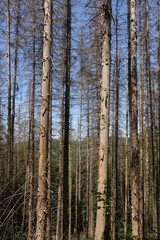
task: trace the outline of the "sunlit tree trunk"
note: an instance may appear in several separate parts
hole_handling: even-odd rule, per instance
[[[139,52],[139,57],[140,71],[139,75],[140,81],[140,113],[139,117],[140,131],[140,156],[139,173],[139,211],[139,235],[140,239],[143,239],[143,231],[144,225],[143,221],[144,209],[144,202],[143,185],[143,99],[144,85],[142,77],[142,72],[141,49],[141,0],[139,0]]]
[[[129,177],[128,179],[129,174],[129,170],[128,151],[128,121],[129,119],[130,137],[130,142],[131,140],[131,131],[132,123],[131,125],[132,120],[131,115],[131,50],[130,31],[130,0],[127,0],[127,33],[128,37],[127,50],[127,90],[126,109],[126,150],[125,169],[125,213],[124,232],[124,237],[126,238],[127,231],[128,227],[128,216],[129,194]]]
[[[43,45],[43,59],[42,82],[42,93],[41,114],[40,137],[40,150],[39,165],[38,186],[38,190],[37,213],[37,222],[36,235],[36,239],[40,240],[44,240],[44,237],[46,233],[46,222],[48,213],[47,204],[47,180],[46,176],[47,176],[48,153],[48,136],[49,110],[50,88],[50,73],[51,43],[51,16],[52,18],[51,11],[51,0],[44,0],[44,22]]]
[[[98,27],[99,27],[98,20],[100,19],[96,18],[95,20],[96,22],[95,31],[95,35],[96,51],[96,99],[97,115],[97,131],[98,143],[99,145],[99,140],[100,124],[100,113],[99,115],[100,107],[100,103],[99,99],[100,91],[100,79],[101,75],[100,70],[101,72],[100,61],[100,50],[99,46],[100,46],[99,40]],[[98,13],[97,8],[98,8],[97,4],[97,0],[94,0],[95,15],[99,14]]]
[[[105,206],[107,187],[107,172],[108,150],[108,131],[109,109],[109,98],[110,76],[110,50],[111,28],[111,1],[103,0],[101,1],[102,5],[102,11],[101,15],[102,25],[102,67],[101,90],[101,101],[100,124],[100,135],[99,158],[99,167],[98,186],[98,190],[99,198],[97,204],[97,216],[96,221],[95,240],[100,240],[104,239],[104,235],[106,219],[105,212],[106,211]]]
[[[131,47],[132,53],[131,60],[132,64],[131,81],[131,87],[132,107],[132,133],[131,131],[132,139],[132,155],[131,172],[132,190],[131,194],[132,198],[132,236],[136,239],[138,239],[138,150],[137,141],[138,143],[137,136],[137,38],[136,33],[137,35],[136,24],[136,2],[135,0],[131,0]]]

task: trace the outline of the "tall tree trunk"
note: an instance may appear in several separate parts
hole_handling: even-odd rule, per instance
[[[13,156],[14,154],[14,148],[13,150],[14,146],[13,147],[14,143],[14,127],[15,111],[15,97],[16,87],[17,73],[17,69],[18,53],[18,46],[19,38],[18,40],[19,23],[19,18],[20,4],[20,0],[18,0],[17,3],[17,9],[16,24],[16,28],[15,45],[15,52],[14,69],[14,74],[13,91],[13,96],[12,100],[13,98],[12,105],[12,121],[11,138],[11,161],[14,162]],[[16,162],[15,160],[14,167],[14,172],[16,175]]]
[[[137,133],[137,40],[136,33],[137,35],[136,24],[136,2],[135,0],[131,0],[131,46],[132,54],[131,58],[132,62],[131,83],[131,87],[132,107],[132,163],[131,167],[132,187],[132,194],[131,192],[132,198],[132,236],[136,239],[138,239],[138,160]]]
[[[99,141],[100,125],[100,115],[99,113],[100,109],[100,105],[99,96],[100,88],[99,86],[101,74],[100,73],[101,69],[100,64],[100,48],[98,29],[99,26],[98,25],[99,22],[97,21],[100,20],[96,18],[95,35],[96,51],[96,99],[97,115],[97,131],[98,143],[99,145]],[[94,0],[95,15],[97,16],[98,12],[97,11],[97,0]]]
[[[94,230],[95,232],[94,225],[94,208],[93,195],[93,191],[92,193],[93,189],[93,155],[94,157],[93,150],[93,116],[92,118],[91,122],[92,120],[91,137],[92,135],[91,140],[91,156],[90,165],[89,172],[90,192],[90,198],[89,196],[90,200],[90,234],[93,239],[94,237]]]
[[[100,124],[100,135],[99,158],[99,165],[98,188],[98,192],[99,198],[97,204],[97,216],[96,221],[95,240],[103,240],[104,238],[105,225],[106,221],[105,210],[106,195],[107,187],[107,172],[108,150],[108,131],[109,109],[109,98],[110,76],[110,50],[111,28],[111,1],[103,0],[101,1],[102,5],[102,13],[101,17],[102,21],[102,68],[101,91],[101,101]]]
[[[68,240],[71,240],[71,236],[72,224],[72,141],[71,143],[72,139],[72,126],[70,123],[70,135],[69,150],[69,233]]]
[[[90,190],[89,183],[90,185],[89,179],[90,181],[89,176],[89,171],[90,167],[89,158],[89,81],[87,77],[87,168],[86,166],[87,170],[87,179],[86,196],[86,206],[87,204],[86,211],[86,239],[89,239],[89,229],[90,217],[90,213],[89,215],[90,211],[88,210],[90,210],[89,206],[90,198],[89,194]]]
[[[142,73],[141,52],[141,14],[141,0],[139,0],[139,46],[140,50],[139,55],[140,73],[140,111],[139,119],[140,129],[140,158],[139,175],[139,235],[140,239],[143,239],[143,232],[144,226],[143,219],[144,209],[144,205],[143,182],[143,99],[144,85],[142,77]]]
[[[128,181],[128,100],[129,96],[128,91],[128,69],[127,71],[127,83],[126,100],[126,140],[125,157],[125,213],[124,230],[124,236],[125,240],[127,236],[128,222],[128,184],[129,186]],[[128,62],[128,58],[127,61]],[[128,63],[126,64],[128,65]]]
[[[119,180],[118,172],[119,168],[118,167],[119,163],[118,165],[118,127],[119,129],[118,123],[119,105],[119,67],[118,50],[118,0],[116,2],[116,101],[115,118],[115,194],[114,198],[115,206],[115,223],[117,223],[119,222],[118,211],[118,204],[119,188],[118,190],[119,185],[118,178]],[[118,224],[115,224],[116,228],[115,237],[116,240],[118,237]]]
[[[157,236],[158,230],[158,222],[157,213],[158,215],[157,208],[157,156],[155,143],[155,139],[154,132],[155,134],[154,127],[154,123],[153,119],[154,119],[153,113],[154,115],[152,104],[152,98],[151,79],[150,62],[150,58],[149,39],[149,29],[148,10],[148,0],[146,0],[146,66],[146,71],[148,71],[149,87],[150,105],[151,126],[151,141],[152,159],[152,180],[153,188],[152,186],[153,200],[153,234],[154,238],[157,239],[158,235]]]
[[[131,52],[130,29],[130,0],[127,0],[127,33],[128,37],[127,50],[127,91],[126,110],[126,150],[125,169],[125,213],[124,232],[124,237],[126,238],[128,226],[128,213],[129,197],[128,199],[129,193],[129,180],[128,178],[129,174],[129,170],[128,153],[128,117],[129,119],[130,137],[130,142],[131,140],[131,131],[132,123],[131,125],[132,120],[131,111],[131,73]],[[129,106],[129,110],[128,108]],[[128,113],[129,111],[129,115]]]
[[[33,236],[32,227],[32,221],[33,203],[33,197],[34,179],[34,143],[35,139],[34,132],[34,111],[35,93],[35,15],[34,4],[34,0],[32,3],[32,17],[33,23],[32,42],[33,42],[32,49],[32,91],[31,116],[31,148],[29,166],[29,208],[28,213],[29,211],[28,228],[28,240],[31,240]]]
[[[64,154],[63,173],[63,238],[64,240],[68,238],[68,223],[69,225],[68,218],[68,171],[69,151],[68,152],[69,145],[69,127],[70,99],[70,74],[71,48],[71,0],[67,0],[67,27],[66,32],[67,30],[66,37],[66,42],[67,46],[66,51],[66,73],[65,84],[66,88],[65,95],[65,117],[64,136]]]
[[[115,137],[115,89],[113,89],[113,93],[112,110],[112,172],[111,189],[111,239],[114,240],[115,240],[116,236],[116,223],[115,225],[116,217],[115,213],[116,211],[116,200],[115,202],[116,194],[116,180],[115,175],[116,177],[115,160],[115,139],[114,141]],[[114,65],[113,82],[113,87],[115,84],[115,63],[114,61]]]
[[[79,155],[78,150],[78,145],[77,143],[76,145],[76,181],[75,179],[76,183],[76,187],[75,200],[75,233],[77,236],[78,231],[77,227],[78,229],[78,153]],[[77,142],[78,144],[78,139],[77,138]]]
[[[22,222],[21,226],[22,232],[24,232],[25,226],[26,212],[26,205],[27,191],[28,186],[29,174],[29,168],[30,167],[26,166],[26,171],[25,175],[26,173],[25,177],[24,192],[24,197],[22,211]]]
[[[62,192],[63,186],[63,147],[64,149],[63,142],[64,124],[64,89],[65,71],[66,52],[65,46],[66,40],[66,29],[64,28],[62,39],[63,45],[62,52],[63,50],[62,57],[62,78],[61,97],[61,121],[60,140],[60,148],[59,167],[59,176],[58,195],[58,199],[57,214],[56,233],[56,240],[58,240],[60,232],[60,222],[61,224],[61,236],[62,238],[63,230],[63,196]],[[66,11],[66,7],[64,7],[64,18],[65,20]]]
[[[41,111],[40,144],[39,170],[38,183],[38,190],[37,213],[37,222],[36,235],[36,239],[41,240],[43,240],[46,233],[46,221],[48,212],[47,207],[47,180],[46,175],[47,177],[48,151],[48,129],[49,113],[49,109],[50,87],[50,73],[51,43],[51,21],[52,15],[51,4],[51,0],[44,0],[44,23],[43,46],[43,60],[42,83],[42,104]]]
[[[149,236],[149,203],[150,187],[149,180],[150,176],[149,172],[150,174],[149,168],[150,170],[149,157],[149,130],[148,107],[148,70],[147,49],[147,44],[146,42],[145,45],[146,65],[145,82],[145,133],[146,131],[145,140],[145,153],[146,151],[145,158],[145,178],[145,230],[146,236],[150,237]],[[147,42],[147,38],[144,40]]]
[[[50,90],[49,99],[49,120],[48,137],[48,154],[47,171],[47,182],[48,186],[47,193],[47,211],[48,211],[46,227],[46,234],[48,239],[50,239],[51,235],[51,176],[52,158],[52,65],[50,65],[50,73],[49,77],[50,81],[50,86],[49,92]],[[51,57],[53,57],[52,40],[51,42]],[[51,12],[52,10],[52,3],[51,5]],[[52,18],[51,20],[51,26],[52,24]]]
[[[82,62],[82,50],[83,52],[82,48],[83,43],[82,28],[81,31],[81,51],[80,55],[81,59],[80,58],[81,64],[80,62],[81,66],[80,65],[81,69],[81,71],[80,69],[81,73],[80,86],[80,112],[79,129],[79,184],[78,201],[78,239],[80,239],[81,223],[81,180],[82,164],[82,152],[81,135],[81,130],[82,114],[82,67],[83,69]]]
[[[158,63],[157,70],[157,74],[158,90],[158,185],[160,185],[160,80],[159,82],[160,78],[160,47],[159,30],[159,0],[157,0],[157,31],[158,47],[157,45],[158,50],[158,54],[157,58]],[[158,200],[159,204],[158,209],[158,218],[160,215],[160,193],[158,190]],[[159,224],[158,225],[160,231],[160,218],[159,220]]]
[[[11,157],[11,78],[10,59],[10,0],[7,0],[7,59],[8,77],[8,167],[7,174],[8,180],[10,179],[11,175],[11,168],[12,170],[11,164],[12,166]]]

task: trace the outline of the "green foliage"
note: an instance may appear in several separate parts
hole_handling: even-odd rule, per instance
[[[4,229],[5,230],[1,233],[0,234],[0,239],[13,239],[11,238],[18,240],[24,240],[25,238],[22,234],[22,232],[20,226],[16,223],[18,222],[14,222],[13,224],[8,225],[8,227]]]
[[[86,240],[86,236],[84,235],[85,236],[80,236],[80,240]],[[72,240],[77,240],[77,238],[75,237],[71,237]],[[89,240],[94,240],[94,238],[90,237],[89,236]]]

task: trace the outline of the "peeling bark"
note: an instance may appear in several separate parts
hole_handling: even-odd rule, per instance
[[[42,105],[41,109],[40,142],[40,151],[39,164],[38,187],[38,191],[37,214],[37,218],[36,239],[39,240],[44,240],[44,239],[46,232],[46,222],[48,213],[47,204],[47,190],[48,186],[47,181],[47,168],[48,160],[47,162],[48,154],[48,131],[49,125],[48,127],[49,117],[49,109],[50,87],[50,80],[49,78],[50,74],[51,44],[51,0],[44,0],[44,23],[43,46],[43,54],[42,87]]]
[[[110,76],[110,50],[111,28],[111,1],[103,0],[102,1],[102,11],[101,15],[102,25],[102,68],[101,91],[101,102],[100,125],[100,135],[99,158],[99,165],[98,188],[98,192],[99,198],[97,204],[97,216],[96,221],[95,240],[103,240],[104,238],[105,225],[106,221],[105,210],[106,195],[107,189],[107,172],[108,150],[108,131],[109,109],[109,98]]]

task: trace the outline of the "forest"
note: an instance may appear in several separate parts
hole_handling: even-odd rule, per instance
[[[0,240],[46,240],[86,240],[160,240],[160,38],[159,0],[29,0],[0,0],[0,7]]]

